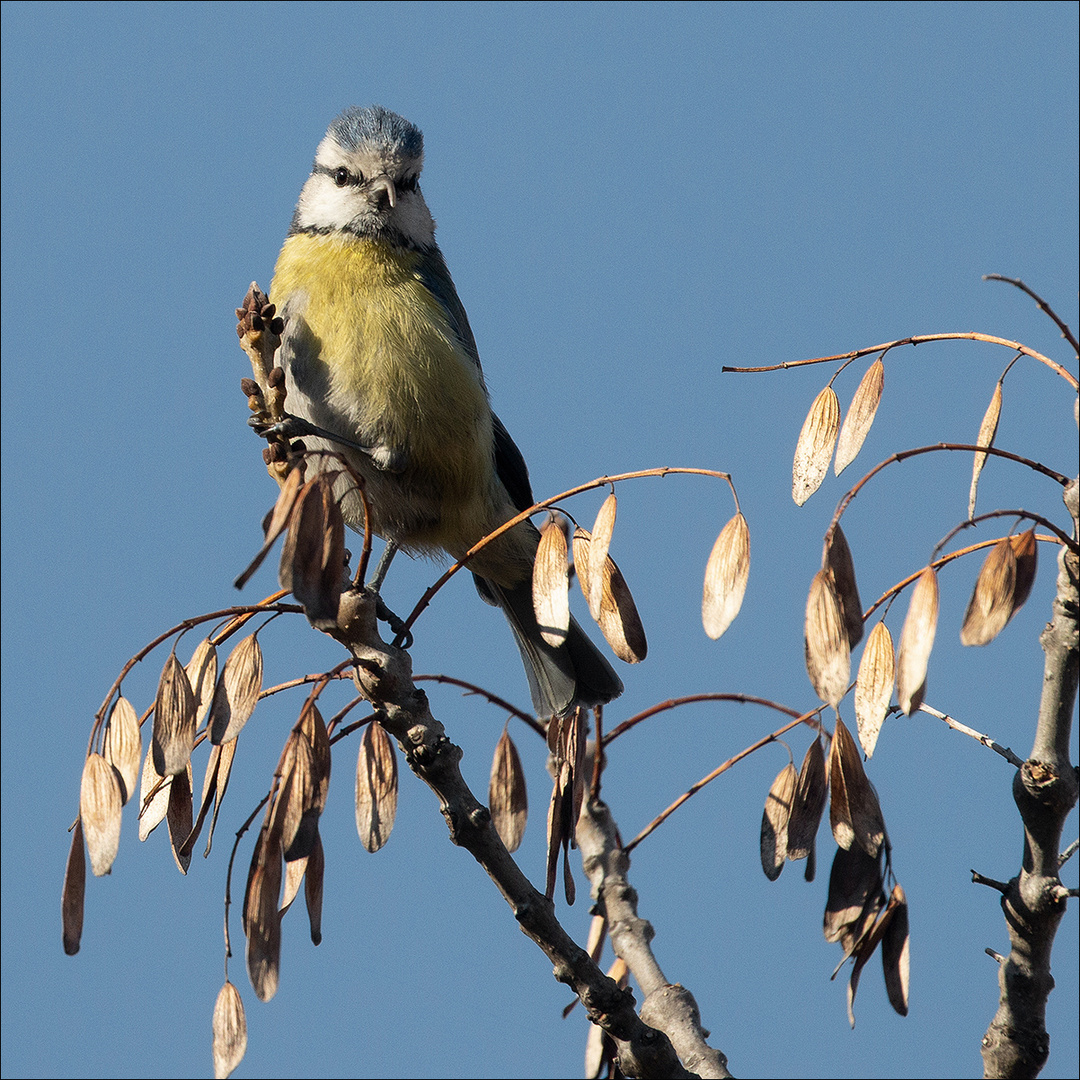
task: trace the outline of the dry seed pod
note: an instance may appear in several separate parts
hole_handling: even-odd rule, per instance
[[[148,748],[145,758],[141,775],[140,796],[139,839],[144,842],[150,834],[165,818],[169,803],[169,789],[172,777],[162,777],[154,767],[152,748]]]
[[[213,748],[205,779],[199,816],[195,828],[196,834],[208,810],[210,799],[213,798],[213,810],[203,857],[209,856],[212,845],[212,841],[220,808],[228,786],[238,740],[234,739]]]
[[[314,751],[303,732],[295,731],[290,735],[282,770],[282,780],[279,790],[280,805],[275,808],[275,813],[281,815],[281,840],[284,859],[290,861],[307,857],[314,841],[314,831],[317,827],[319,812],[315,807],[318,788]]]
[[[798,777],[793,764],[789,762],[776,777],[766,798],[760,833],[760,853],[763,870],[769,880],[774,881],[780,876],[787,856],[787,845],[788,829]]]
[[[574,840],[585,788],[586,712],[580,708],[575,708],[566,713],[553,717],[548,729],[547,742],[552,753],[554,768],[554,780],[547,822],[547,850],[546,897],[553,899],[560,848],[563,853],[564,888],[568,905],[574,903],[575,888],[568,861],[568,850]]]
[[[317,707],[313,704],[304,708],[301,718],[301,730],[311,744],[313,751],[317,786],[313,796],[312,808],[320,814],[325,809],[331,772],[331,750],[326,725]]]
[[[870,429],[882,396],[884,381],[882,360],[878,358],[866,371],[856,391],[840,432],[834,465],[835,474],[839,475],[857,456]]]
[[[569,626],[569,585],[566,536],[560,524],[554,518],[550,518],[541,530],[541,535],[534,563],[532,583],[534,612],[544,640],[553,647],[558,647],[565,641]]]
[[[869,856],[856,844],[849,849],[838,848],[832,865],[823,928],[825,939],[832,943],[851,936],[851,928],[859,925],[867,908],[874,910],[881,892],[882,880],[879,860]]]
[[[307,857],[285,861],[284,885],[279,914],[283,917],[291,906],[297,895],[305,877],[308,861]]]
[[[792,496],[797,505],[802,506],[822,483],[827,471],[839,430],[840,412],[838,399],[831,386],[826,386],[815,399],[801,429],[794,456]]]
[[[895,677],[895,661],[892,637],[882,620],[872,630],[862,654],[857,675],[854,702],[859,739],[867,758],[872,757],[878,736],[887,714]]]
[[[990,403],[982,420],[976,442],[980,446],[992,446],[996,432],[1002,404],[1002,382],[998,380]],[[968,518],[974,518],[979,478],[988,456],[986,452],[975,452],[974,458],[972,478],[969,496]]]
[[[1014,615],[1028,599],[1035,580],[1037,567],[1037,544],[1034,528],[1023,533],[1012,536],[1010,540],[1017,563],[1016,584],[1013,606]]]
[[[290,520],[297,497],[303,484],[305,469],[301,467],[294,467],[288,474],[281,486],[278,497],[273,508],[264,525],[265,537],[263,546],[246,569],[234,582],[236,588],[242,588],[259,567],[272,546]]]
[[[208,724],[211,742],[217,744],[223,743],[235,738],[251,716],[258,701],[263,673],[263,657],[255,634],[240,641],[229,655],[216,688]]]
[[[572,536],[572,548],[574,563],[574,567],[579,584],[587,603],[590,592],[591,584],[589,554],[591,534],[580,526],[576,526]]]
[[[120,696],[111,711],[105,734],[103,748],[103,756],[116,770],[122,782],[122,800],[125,805],[134,792],[139,776],[142,749],[140,728],[134,708],[128,700]]]
[[[863,636],[863,622],[862,607],[857,586],[852,555],[846,537],[837,521],[828,530],[824,543],[822,568],[831,571],[833,584],[839,600],[850,649],[854,649]]]
[[[324,852],[318,832],[316,832],[315,842],[308,860],[307,871],[305,877],[305,898],[309,919],[310,934],[313,945],[318,946],[321,942],[321,918],[325,861]]]
[[[1002,631],[1013,614],[1017,575],[1017,561],[1010,538],[1004,538],[992,547],[979,572],[960,633],[961,643],[966,646],[986,645]]]
[[[823,569],[815,575],[808,596],[805,619],[805,658],[807,671],[812,685],[819,698],[836,708],[846,692],[850,676],[850,650],[839,599],[834,588],[829,571]]]
[[[800,770],[787,831],[787,859],[798,860],[811,856],[814,850],[816,835],[822,818],[828,792],[828,779],[824,754],[820,736],[808,748]],[[814,874],[809,874],[808,880],[812,880]]]
[[[217,779],[222,757],[222,746],[212,746],[205,770],[202,791],[191,832],[178,853],[179,857],[190,857],[214,798],[217,788]],[[235,745],[235,741],[227,745],[232,749]]]
[[[908,717],[915,712],[924,699],[928,661],[933,647],[939,608],[939,590],[936,573],[929,565],[921,573],[915,585],[901,634],[897,659],[897,693],[900,706]]]
[[[316,626],[335,623],[341,594],[344,563],[344,525],[340,508],[333,494],[333,478],[327,474],[321,474],[306,485],[298,497],[283,550],[279,578],[283,588],[290,589],[298,602],[302,605],[309,620]]]
[[[506,727],[497,745],[492,765],[489,787],[489,802],[493,824],[508,851],[512,853],[518,849],[522,840],[527,818],[527,796],[525,778],[519,755]]]
[[[62,895],[62,912],[63,944],[65,955],[75,955],[79,951],[83,925],[86,870],[83,833],[81,819],[77,819],[72,834],[72,842],[66,866]]]
[[[611,493],[607,496],[596,517],[590,540],[590,558],[595,566],[601,566],[607,558],[616,517],[617,501],[615,494]],[[599,621],[604,587],[603,579],[598,575],[594,575],[590,580],[587,598],[591,615],[595,621]]]
[[[889,907],[895,906],[895,915],[882,936],[882,957],[886,989],[890,1002],[897,1013],[905,1017],[908,1013],[909,987],[909,916],[905,893],[898,882],[893,888]]]
[[[884,840],[885,827],[878,799],[862,765],[855,742],[844,723],[837,717],[830,757],[830,820],[834,838],[841,848],[849,848],[856,844],[872,857],[877,857]]]
[[[594,963],[598,963],[607,934],[607,921],[604,915],[598,914],[592,917],[586,947],[586,951]]]
[[[607,1058],[605,1052],[605,1031],[595,1024],[590,1023],[586,1042],[584,1068],[584,1077],[588,1080],[596,1080],[600,1077],[607,1075]]]
[[[345,583],[345,525],[340,505],[334,495],[333,481],[324,473],[320,478],[320,489],[324,508],[325,524],[322,551],[322,570],[317,603],[313,605],[305,604],[307,616],[317,626],[323,624],[336,626],[341,594]]]
[[[279,583],[283,589],[293,591],[293,572],[298,570],[303,574],[310,562],[310,558],[302,556],[298,567],[296,557],[298,544],[302,551],[313,552],[317,543],[321,547],[322,523],[317,520],[321,515],[321,502],[313,479],[303,484],[297,495],[289,521],[279,563]],[[306,525],[302,520],[306,511],[308,518]]]
[[[213,1039],[212,1047],[216,1080],[225,1080],[235,1069],[243,1058],[247,1044],[247,1029],[245,1012],[239,993],[233,984],[226,980],[216,1000],[212,1023]]]
[[[853,1005],[862,971],[880,942],[897,913],[897,905],[891,900],[876,921],[865,930],[853,949],[854,962],[849,982],[847,997],[848,1016],[851,1027],[855,1027]]]
[[[155,768],[161,775],[174,775],[184,772],[188,765],[196,731],[194,695],[187,675],[174,653],[170,653],[162,671],[155,703],[152,746]]]
[[[193,831],[193,806],[192,775],[190,761],[185,770],[173,776],[169,789],[169,799],[166,819],[174,858],[181,873],[186,875],[191,860],[190,847],[186,844]]]
[[[739,612],[746,590],[750,565],[750,537],[746,520],[740,512],[725,524],[713,548],[705,570],[702,609],[703,626],[710,639],[716,640],[725,632]]]
[[[356,824],[363,846],[372,853],[384,846],[390,835],[396,813],[398,786],[397,764],[392,742],[377,720],[368,724],[362,739],[358,757],[356,779]]]
[[[641,662],[647,654],[647,643],[642,624],[631,594],[619,569],[611,557],[607,555],[601,575],[602,598],[598,625],[616,656],[628,663]],[[575,530],[573,541],[574,560],[582,590],[588,600],[593,570],[590,533],[580,527]]]
[[[630,591],[618,567],[608,555],[604,572],[600,625],[602,633],[617,656],[626,663],[638,663],[645,659],[647,652],[647,643],[644,630]]]
[[[199,644],[185,668],[193,693],[196,709],[196,726],[201,724],[212,702],[217,675],[217,654],[215,646],[207,639],[203,639]]]
[[[122,811],[121,781],[115,769],[100,754],[92,753],[86,759],[82,776],[80,796],[80,817],[82,821],[92,870],[96,877],[108,874],[118,851]]]
[[[272,834],[264,828],[256,845],[249,874],[244,907],[244,929],[247,936],[246,963],[250,980],[260,1000],[269,1001],[277,991],[279,979],[281,932],[278,900],[280,892],[282,875],[282,862],[279,844]]]

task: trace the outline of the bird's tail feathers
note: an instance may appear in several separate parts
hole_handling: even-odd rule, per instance
[[[530,579],[512,588],[506,588],[474,574],[477,590],[486,602],[503,610],[512,628],[526,671],[534,707],[538,715],[548,717],[562,712],[572,705],[590,707],[611,701],[623,692],[623,684],[608,661],[572,617],[566,639],[560,646],[553,646],[544,640],[535,616]]]

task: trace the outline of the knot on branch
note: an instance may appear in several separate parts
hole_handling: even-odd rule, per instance
[[[1023,818],[1025,809],[1034,808],[1033,803],[1042,810],[1053,809],[1066,814],[1077,801],[1078,794],[1075,773],[1071,768],[1062,773],[1051,763],[1032,758],[1025,761],[1014,777],[1014,797]]]

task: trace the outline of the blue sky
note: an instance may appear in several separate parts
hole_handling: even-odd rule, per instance
[[[277,588],[268,564],[239,598],[230,583],[260,544],[259,521],[275,496],[246,421],[232,311],[253,278],[265,287],[319,137],[344,105],[381,102],[425,131],[424,191],[478,343],[494,405],[528,460],[538,498],[604,474],[667,464],[731,471],[752,533],[753,565],[743,613],[719,643],[700,629],[701,574],[714,538],[733,510],[725,486],[695,477],[625,484],[612,551],[635,594],[651,645],[607,723],[677,694],[738,690],[812,708],[801,643],[805,598],[834,505],[863,472],[895,450],[942,440],[971,441],[1010,352],[962,341],[890,353],[883,406],[860,459],[799,509],[790,500],[791,456],[805,412],[832,369],[722,376],[721,365],[757,365],[836,353],[912,334],[977,330],[1021,341],[1077,369],[1055,327],[1016,289],[980,280],[991,271],[1025,279],[1077,328],[1077,6],[1070,4],[396,4],[3,4],[3,792],[3,1072],[5,1076],[192,1076],[210,1072],[210,1016],[221,980],[223,880],[231,835],[264,791],[300,698],[261,705],[242,747],[211,857],[180,878],[161,834],[140,845],[130,806],[113,875],[89,882],[82,952],[70,959],[60,949],[59,893],[90,720],[124,661],[168,625]],[[769,746],[699,794],[635,852],[631,872],[666,976],[689,987],[735,1075],[955,1076],[979,1074],[978,1042],[996,1007],[996,970],[983,950],[1008,948],[995,893],[970,885],[969,869],[1006,879],[1018,869],[1022,838],[1005,761],[927,716],[889,719],[868,772],[880,795],[912,921],[912,1013],[903,1020],[888,1008],[876,962],[864,973],[851,1032],[834,947],[820,934],[832,841],[821,832],[819,880],[807,886],[795,866],[770,885],[757,859],[761,805],[787,753]],[[351,804],[355,743],[340,743],[322,829],[328,857],[323,945],[312,949],[298,911],[286,918],[281,990],[269,1005],[256,1001],[238,955],[230,970],[247,1006],[251,1045],[237,1076],[579,1076],[586,1031],[581,1009],[561,1020],[568,996],[470,857],[452,847],[428,789],[405,774],[395,835],[372,857],[357,842]],[[927,701],[1026,755],[1041,682],[1040,632],[1053,594],[1053,551],[1044,545],[1034,594],[999,639],[985,649],[961,649],[957,636],[978,563],[966,558],[942,574],[942,612]],[[844,516],[865,603],[925,563],[934,544],[966,514],[970,458],[931,454],[884,471]],[[604,793],[627,837],[706,772],[778,724],[752,707],[699,705],[664,714],[612,746]],[[506,625],[458,579],[418,625],[414,669],[466,678],[524,705],[528,690]],[[1072,392],[1043,365],[1021,361],[1008,376],[998,444],[1073,476],[1078,468]],[[1078,1074],[1076,906],[1057,936],[1047,1077]],[[432,687],[432,707],[465,752],[464,775],[482,794],[503,718],[494,707]],[[340,659],[331,641],[282,619],[262,635],[269,682],[328,668]],[[1053,482],[993,460],[984,475],[979,508],[1026,507],[1067,525]],[[544,747],[520,727],[514,733],[530,775],[532,819],[519,862],[535,882],[543,875]],[[439,567],[400,559],[386,587],[392,607],[408,609]],[[164,652],[124,683],[139,710],[151,701]],[[584,940],[589,918],[583,891],[565,926]],[[835,383],[845,409],[864,368],[854,364]],[[601,503],[596,493],[569,505],[587,523]],[[898,635],[906,600],[888,620]]]

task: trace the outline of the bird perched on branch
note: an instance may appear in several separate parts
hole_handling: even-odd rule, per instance
[[[331,125],[317,149],[313,169],[301,192],[290,229],[277,262],[270,297],[286,324],[279,359],[285,371],[288,411],[345,442],[309,439],[308,448],[338,450],[364,479],[375,532],[388,542],[388,549],[461,558],[473,544],[534,502],[524,458],[491,408],[472,331],[434,235],[435,225],[418,185],[423,159],[422,132],[404,118],[378,106],[346,109]],[[526,520],[483,549],[469,562],[480,596],[506,613],[523,658],[536,711],[547,716],[612,700],[623,686],[610,665],[573,619],[564,642],[556,647],[543,640],[534,614],[531,580],[539,532]],[[362,529],[362,504],[344,476],[338,486],[346,522]]]

